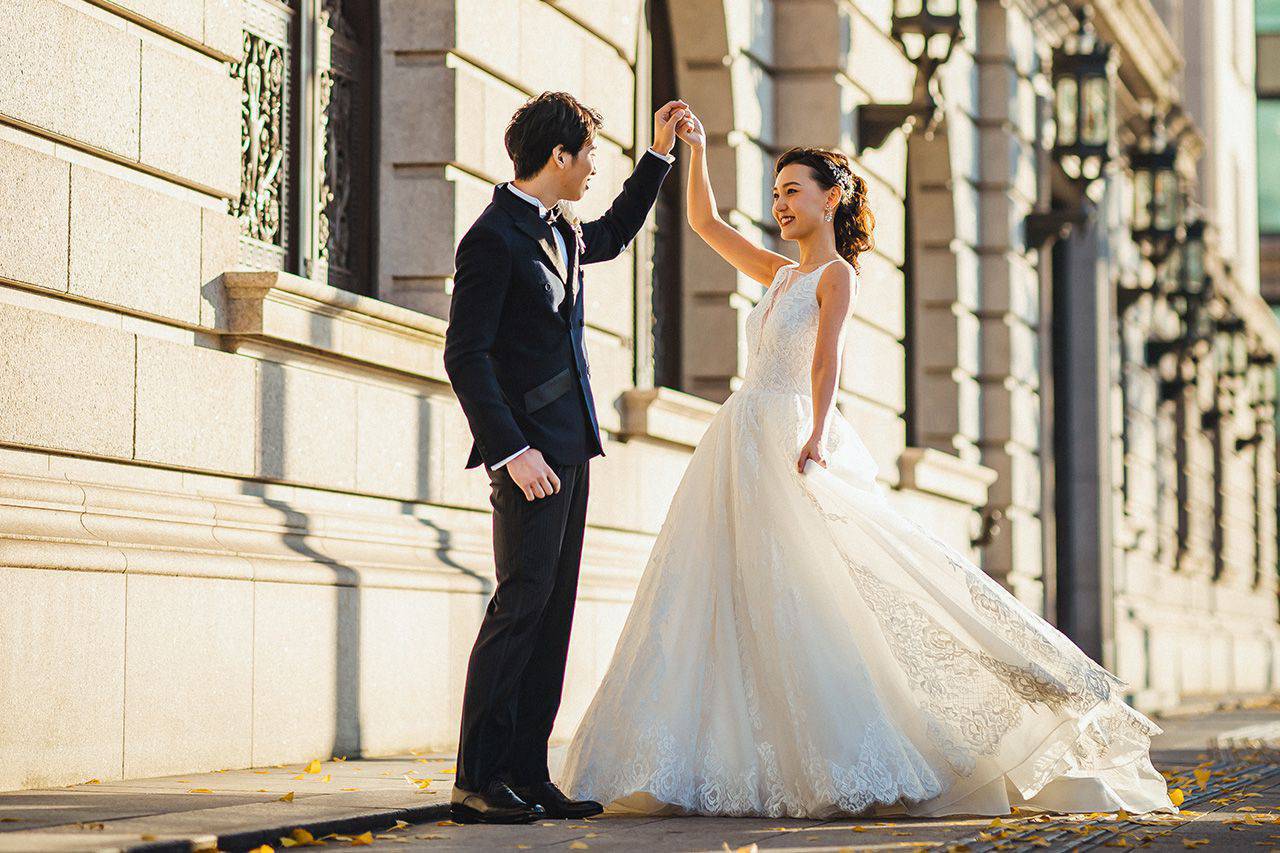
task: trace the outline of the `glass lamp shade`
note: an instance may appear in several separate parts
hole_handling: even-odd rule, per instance
[[[1162,293],[1169,294],[1190,295],[1183,285],[1185,270],[1186,246],[1182,243],[1174,243],[1157,273],[1158,287]]]
[[[1090,182],[1100,176],[1106,165],[1114,157],[1114,77],[1115,69],[1111,45],[1100,42],[1092,26],[1090,8],[1084,7],[1077,11],[1077,27],[1052,54],[1052,81],[1054,92],[1054,125],[1053,156],[1070,179]]]
[[[1184,240],[1182,244],[1181,288],[1188,293],[1201,294],[1206,290],[1207,280],[1205,266],[1205,223],[1203,219],[1197,218],[1186,225]]]
[[[1157,262],[1164,260],[1179,229],[1182,212],[1182,195],[1176,170],[1178,151],[1176,143],[1170,143],[1166,138],[1162,121],[1153,115],[1150,120],[1149,132],[1130,153],[1130,163],[1133,173],[1133,205],[1131,227],[1134,240],[1149,258]]]
[[[1231,335],[1219,327],[1214,335],[1213,347],[1215,371],[1219,374],[1224,374],[1228,371],[1231,345]]]
[[[900,43],[905,54],[916,65],[927,57],[932,63],[943,64],[948,60],[960,35],[960,19],[957,0],[897,0],[892,27],[892,35]]]

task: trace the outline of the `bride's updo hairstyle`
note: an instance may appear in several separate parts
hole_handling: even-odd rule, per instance
[[[819,148],[794,147],[781,154],[775,164],[775,177],[785,166],[795,163],[808,166],[816,182],[825,190],[840,186],[841,195],[834,212],[833,223],[838,253],[858,271],[862,272],[857,256],[874,248],[873,234],[875,219],[869,205],[866,180],[854,173],[846,155],[841,152]]]

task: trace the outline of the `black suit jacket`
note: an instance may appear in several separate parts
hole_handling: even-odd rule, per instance
[[[585,248],[579,253],[573,232],[563,220],[557,222],[569,257],[567,267],[560,262],[550,225],[540,219],[536,208],[501,185],[495,187],[493,200],[459,242],[455,260],[456,271],[444,352],[444,365],[475,439],[466,467],[491,466],[528,445],[560,464],[578,464],[603,453],[590,383],[590,370],[583,341],[582,266],[616,258],[640,230],[671,164],[646,151],[607,212],[595,221],[580,223]]]

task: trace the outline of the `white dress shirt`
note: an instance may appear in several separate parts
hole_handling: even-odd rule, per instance
[[[513,194],[536,207],[540,218],[545,219],[548,210],[539,199],[522,191],[509,181],[506,186]],[[567,252],[563,237],[559,230],[553,227],[552,229],[559,256],[563,264],[567,267]],[[497,470],[531,448],[527,446],[490,467],[490,470]],[[674,155],[661,153],[650,147],[647,152],[665,160],[668,164],[674,161]]]

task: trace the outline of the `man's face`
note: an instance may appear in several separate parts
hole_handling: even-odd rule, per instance
[[[571,201],[578,201],[584,196],[589,186],[591,178],[596,172],[596,141],[591,137],[582,147],[577,155],[564,154],[565,164],[561,171],[561,197]]]

